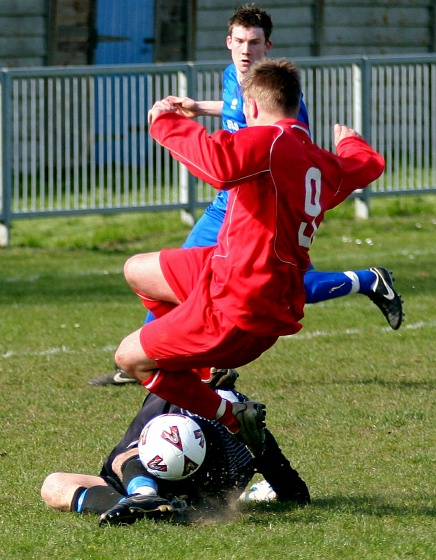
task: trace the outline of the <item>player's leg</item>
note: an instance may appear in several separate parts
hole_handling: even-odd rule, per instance
[[[222,398],[218,394],[203,383],[198,375],[188,369],[171,372],[159,369],[156,361],[146,355],[141,342],[141,333],[143,329],[139,329],[125,338],[121,343],[115,355],[115,360],[118,366],[131,375],[149,391],[155,393],[163,399],[175,405],[188,410],[209,419],[218,419],[224,416],[227,410]],[[234,432],[237,428],[239,423],[228,415],[223,419],[231,424]],[[144,327],[149,332],[159,327],[159,320]],[[175,333],[173,338],[175,342]]]
[[[181,248],[205,247],[209,247],[216,244],[219,231],[221,227],[225,214],[225,210],[219,209],[215,200],[196,223]],[[144,323],[147,324],[156,318],[150,310],[146,316]]]
[[[216,245],[218,234],[225,216],[228,196],[228,192],[220,191],[212,203],[207,208],[201,217],[196,223],[181,248],[206,247]],[[120,368],[116,366],[113,372],[98,377],[89,381],[88,384],[95,386],[103,386],[111,384],[116,385],[123,385],[127,383],[137,382]],[[154,315],[150,310],[146,315],[144,323],[146,324],[154,320]]]
[[[207,208],[203,214],[195,224],[182,246],[182,248],[205,247],[216,245],[219,231],[222,225],[225,216],[228,198],[228,192],[224,191],[220,191],[212,203]],[[149,311],[146,316],[145,323],[151,322],[155,318],[152,312]]]
[[[164,350],[152,350],[160,354],[160,360],[164,360],[166,346],[168,350],[168,355],[171,355],[171,369],[177,371],[177,378],[183,378],[184,382],[179,382],[179,379],[167,383],[160,382],[159,386],[164,385],[166,392],[152,391],[146,386],[150,391],[155,393],[163,399],[177,406],[190,410],[208,418],[215,418],[215,414],[220,402],[216,397],[216,393],[210,393],[209,387],[205,397],[202,413],[189,407],[192,399],[189,388],[185,388],[184,395],[177,395],[178,388],[192,382],[193,386],[197,387],[197,378],[200,383],[199,387],[203,388],[207,385],[201,381],[203,375],[208,381],[210,377],[210,368],[198,369],[194,373],[186,366],[182,365],[174,368],[174,355],[178,352],[183,353],[183,342],[179,343],[176,333],[164,328],[160,328],[161,322],[154,322],[130,334],[122,340],[115,354],[115,363],[141,384],[151,381],[153,376],[162,370],[157,361],[147,356],[148,348],[164,348]],[[192,356],[188,353],[184,361],[189,362]],[[144,349],[144,339],[147,340],[148,346]],[[142,333],[145,329],[146,334]]]
[[[180,302],[175,296],[162,273],[159,263],[159,252],[140,254],[131,257],[125,264],[124,269],[124,273],[126,280],[130,286],[138,295],[147,309],[153,309],[154,314],[160,316],[171,310]],[[130,383],[137,383],[136,379],[132,378],[126,371],[116,365],[114,371],[89,381],[88,384],[96,386],[102,386],[110,384],[118,385]],[[143,292],[147,292],[148,298]]]
[[[359,292],[363,285],[365,289],[369,288],[374,282],[375,278],[374,274],[367,271],[327,272],[311,269],[304,275],[304,283],[306,294],[306,302],[311,304],[336,298]]]
[[[379,267],[373,267],[365,270],[338,272],[325,272],[316,270],[312,268],[305,274],[304,281],[306,293],[306,303],[315,303],[344,296],[355,293],[359,293],[368,297],[379,307],[391,327],[395,330],[399,328],[403,317],[402,300],[393,285],[393,278],[385,268]]]
[[[145,517],[156,517],[176,513],[182,513],[186,506],[185,502],[177,499],[171,501],[158,495],[158,482],[151,477],[139,458],[138,453],[138,447],[134,448],[115,457],[112,463],[112,470],[120,477],[128,497],[123,497],[114,505],[101,514],[99,521],[99,525],[111,525],[130,524]]]
[[[181,302],[176,296],[173,290],[169,285],[162,271],[160,263],[160,252],[154,252],[135,255],[127,260],[124,266],[124,275],[127,282],[132,289],[143,299],[143,294],[147,294],[148,298],[143,304],[147,307],[147,302],[167,302],[171,304],[177,305]]]
[[[146,389],[173,403],[198,415],[211,420],[216,420],[223,424],[238,440],[246,445],[253,455],[260,456],[264,453],[265,431],[265,406],[259,403],[250,401],[232,403],[225,399],[220,397],[216,392],[203,382],[197,374],[188,370],[181,372],[172,372],[157,370],[150,378],[141,383]]]
[[[273,343],[272,339],[259,339],[232,326],[233,333],[225,328],[223,337],[219,328],[214,330],[217,322],[213,321],[213,326],[205,325],[203,316],[197,317],[190,306],[182,304],[172,313],[134,332],[122,341],[115,355],[115,360],[118,365],[141,383],[149,391],[156,394],[166,401],[206,418],[217,420],[223,424],[251,449],[263,449],[265,407],[258,403],[231,403],[222,398],[206,384],[202,382],[200,375],[189,368],[190,363],[192,367],[207,369],[207,377],[210,378],[208,363],[218,363],[220,359],[229,359],[227,356],[229,347],[246,363],[257,357]],[[156,360],[148,358],[147,353],[156,356]],[[198,298],[190,299],[199,305]],[[197,333],[204,331],[202,339]]]
[[[127,281],[141,299],[146,308],[152,310],[159,318],[175,308],[181,301],[185,300],[196,284],[199,276],[202,272],[204,264],[211,252],[211,248],[174,249],[164,250],[160,252],[136,255],[128,260],[125,265],[124,270]],[[117,361],[114,375],[120,378],[120,382],[128,382],[132,377]],[[108,374],[90,382],[97,385],[112,383],[112,375]],[[167,273],[163,273],[162,266]],[[172,266],[167,263],[173,262]],[[136,377],[132,376],[134,382]]]
[[[140,254],[131,257],[125,264],[124,269],[124,273],[126,280],[130,286],[138,295],[147,309],[152,309],[157,316],[161,316],[171,310],[180,302],[175,296],[162,273],[159,263],[159,252]],[[125,371],[116,365],[114,371],[89,381],[89,385],[102,386],[110,384],[118,385],[138,382]]]
[[[94,511],[97,513],[104,511],[116,503],[122,496],[106,483],[104,479],[98,476],[58,472],[60,473],[52,473],[46,477],[41,488],[41,496],[44,501],[49,507],[62,511],[73,511],[81,513],[85,512]]]

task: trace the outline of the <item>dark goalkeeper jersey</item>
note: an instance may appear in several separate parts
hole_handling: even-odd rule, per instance
[[[207,496],[224,497],[233,490],[237,493],[242,492],[254,475],[254,462],[245,445],[238,442],[227,430],[223,425],[218,422],[204,419],[172,405],[153,394],[149,394],[146,398],[141,409],[130,425],[122,439],[112,451],[106,460],[100,475],[111,480],[118,489],[123,485],[112,469],[113,459],[118,455],[130,449],[137,447],[140,434],[143,428],[152,418],[165,413],[181,413],[194,418],[204,432],[206,443],[206,457],[198,471],[188,478],[180,481],[168,481],[156,478],[159,496],[164,497],[169,494],[178,496],[186,494],[192,500],[200,499]],[[234,391],[219,391],[220,395],[229,400],[240,401],[246,401],[246,397]]]

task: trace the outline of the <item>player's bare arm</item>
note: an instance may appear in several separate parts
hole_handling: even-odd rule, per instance
[[[188,97],[168,96],[166,99],[169,103],[175,107],[177,113],[190,118],[193,118],[201,116],[221,116],[223,104],[223,100],[215,101],[211,100],[203,101],[197,101]]]

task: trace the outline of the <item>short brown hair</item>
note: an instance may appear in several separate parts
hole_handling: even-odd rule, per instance
[[[229,28],[229,35],[232,34],[233,27],[238,26],[246,28],[262,28],[264,32],[265,40],[268,41],[272,32],[273,26],[272,20],[270,14],[263,10],[255,3],[248,3],[236,9],[234,13],[230,19],[228,24]]]
[[[267,112],[273,112],[280,110],[292,116],[296,116],[299,110],[301,94],[300,71],[293,62],[282,60],[267,59],[254,63],[244,78],[241,85],[244,99],[254,98]]]

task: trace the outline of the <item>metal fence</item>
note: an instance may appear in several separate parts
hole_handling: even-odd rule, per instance
[[[125,66],[6,69],[0,71],[1,135],[0,220],[8,227],[12,219],[38,216],[147,210],[184,209],[192,214],[210,201],[214,194],[211,187],[195,179],[148,136],[147,112],[153,101],[170,94],[188,95],[196,99],[221,99],[221,73],[228,62]],[[348,57],[295,59],[302,71],[303,88],[314,141],[327,149],[332,149],[332,128],[335,121],[350,125],[362,133],[387,159],[386,173],[372,186],[369,196],[436,192],[436,54],[392,57]],[[211,131],[221,126],[218,118],[202,118],[201,122]]]

